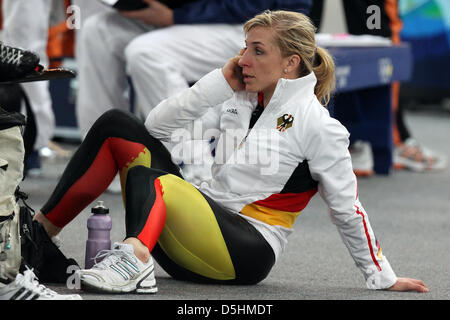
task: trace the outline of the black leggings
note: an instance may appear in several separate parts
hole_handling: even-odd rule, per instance
[[[152,137],[141,122],[131,114],[121,111],[113,110],[107,112],[93,125],[86,138],[69,163],[51,197],[41,210],[52,223],[62,228],[106,189],[119,170],[121,179],[123,200],[125,205],[126,238],[135,237],[147,246],[158,263],[166,272],[176,279],[210,283],[243,284],[256,284],[267,276],[275,261],[273,250],[264,238],[246,219],[230,212],[183,179],[178,166],[171,161],[170,154],[160,141]]]

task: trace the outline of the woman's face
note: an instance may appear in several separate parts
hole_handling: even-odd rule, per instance
[[[246,47],[244,52],[238,63],[242,69],[246,91],[255,92],[263,92],[265,101],[270,100],[279,79],[284,76],[284,71],[287,65],[288,58],[283,58],[280,51],[275,42],[273,29],[265,27],[254,27],[248,31],[246,39]]]

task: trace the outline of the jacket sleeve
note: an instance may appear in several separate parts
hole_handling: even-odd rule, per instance
[[[319,193],[329,207],[329,213],[331,220],[336,226],[343,241],[354,260],[356,265],[364,275],[367,287],[371,289],[384,289],[393,285],[398,280],[387,259],[383,254],[380,246],[371,227],[368,216],[358,198],[357,181],[353,172],[350,154],[348,150],[349,144],[349,133],[337,120],[329,117],[328,112],[321,106],[317,106],[316,109],[322,108],[323,110],[312,112],[316,114],[312,117],[306,117],[302,136],[305,143],[301,145],[307,157],[310,171],[313,178],[319,182]]]
[[[232,97],[233,91],[223,76],[221,69],[216,69],[203,77],[193,86],[184,90],[179,93],[160,102],[155,108],[151,110],[145,122],[145,126],[152,136],[162,141],[169,142],[174,142],[174,136],[183,137],[184,140],[201,140],[207,130],[219,129],[220,111],[221,104],[228,99]]]
[[[312,0],[227,0],[201,0],[189,3],[178,8],[174,9],[174,20],[175,24],[188,24],[211,23],[220,23],[241,24],[257,14],[262,12],[267,9],[273,10],[278,9],[297,11],[308,14],[312,5]]]

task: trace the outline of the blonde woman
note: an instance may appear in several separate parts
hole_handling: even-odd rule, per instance
[[[109,292],[156,292],[152,256],[174,279],[225,284],[255,284],[265,279],[283,251],[295,219],[317,190],[328,205],[332,222],[337,226],[344,242],[371,289],[429,291],[423,281],[405,278],[397,278],[374,235],[366,213],[358,199],[357,185],[348,150],[348,132],[338,121],[330,117],[325,106],[334,87],[334,63],[327,51],[316,46],[314,39],[315,29],[307,17],[298,13],[282,11],[266,11],[245,23],[246,47],[222,68],[212,71],[191,87],[163,101],[149,114],[144,127],[134,118],[120,111],[109,111],[97,121],[66,170],[54,193],[37,217],[53,236],[85,207],[104,191],[119,169],[121,176],[126,213],[126,239],[101,255],[105,259],[89,270],[81,270],[78,274],[84,287]],[[170,160],[170,154],[159,141],[173,142],[174,138],[181,136],[188,139],[204,139],[212,141],[214,160],[211,166],[211,178],[195,185],[183,179],[181,170]]]

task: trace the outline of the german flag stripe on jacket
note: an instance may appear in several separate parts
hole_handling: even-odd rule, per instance
[[[307,205],[312,197],[316,194],[318,182],[313,180],[306,160],[298,165],[280,193],[273,194],[263,200],[259,200],[245,206],[240,212],[245,215],[264,222],[270,225],[277,225],[289,228],[292,228],[296,218]]]

